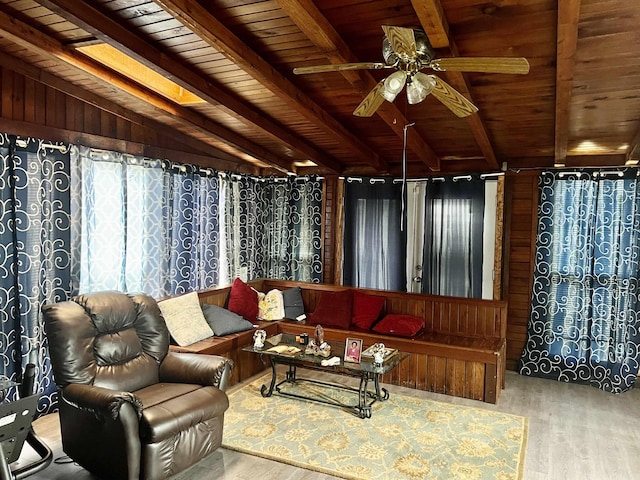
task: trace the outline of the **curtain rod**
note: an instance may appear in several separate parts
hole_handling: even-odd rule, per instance
[[[419,178],[406,179],[406,183],[415,182],[424,182],[428,181],[435,182],[446,182],[446,177],[423,177]],[[504,172],[498,172],[494,173],[480,174],[479,177],[482,180],[490,179],[495,177],[504,176]],[[340,176],[339,179],[344,180],[349,183],[357,182],[362,183],[364,178],[360,177],[348,177]],[[474,177],[471,175],[464,175],[460,176],[451,177],[454,182],[464,180],[471,181]],[[369,181],[372,184],[385,182],[391,178],[370,178]],[[404,179],[398,178],[393,178],[392,181],[395,184],[402,183]]]
[[[49,143],[42,143],[39,145],[45,148],[55,149],[61,151],[61,152],[65,152],[69,147],[68,145],[57,145]],[[17,139],[15,143],[16,143],[16,145],[22,148],[26,148],[28,144],[29,143],[25,140],[21,139]]]

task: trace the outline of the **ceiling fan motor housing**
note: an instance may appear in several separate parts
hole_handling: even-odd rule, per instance
[[[385,35],[383,39],[382,54],[386,64],[390,66],[416,62],[420,63],[419,67],[428,64],[435,58],[435,53],[425,32],[420,29],[413,29],[414,35],[416,51],[417,54],[415,58],[407,59],[402,59],[393,49],[389,40]]]

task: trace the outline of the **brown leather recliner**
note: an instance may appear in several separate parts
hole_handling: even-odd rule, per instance
[[[228,407],[228,399],[224,391],[234,363],[225,357],[169,352],[169,333],[156,301],[147,295],[129,295],[118,292],[99,292],[76,296],[70,301],[46,305],[42,307],[54,378],[60,394],[59,409],[63,449],[69,457],[88,470],[104,479],[164,479],[182,471],[218,448],[222,440],[224,414]]]

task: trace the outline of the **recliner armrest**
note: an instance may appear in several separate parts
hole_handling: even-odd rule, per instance
[[[118,418],[121,406],[125,403],[131,404],[139,418],[142,414],[143,406],[141,402],[136,396],[129,392],[123,392],[95,386],[83,384],[68,384],[62,391],[62,396],[67,402],[79,409],[90,412],[98,416],[107,416],[115,420]]]
[[[226,389],[234,364],[232,360],[221,356],[169,352],[161,364],[159,373],[161,382],[182,383],[188,383],[214,386],[223,391]]]

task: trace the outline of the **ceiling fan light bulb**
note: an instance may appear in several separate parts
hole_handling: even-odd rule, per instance
[[[425,99],[428,94],[429,93],[416,82],[412,82],[407,85],[407,98],[409,104],[416,104],[421,102]]]
[[[411,82],[407,86],[407,95],[409,104],[416,104],[422,102],[432,91],[435,85],[434,80],[428,75],[418,72],[413,75]]]
[[[405,72],[401,71],[397,71],[392,74],[385,80],[384,85],[384,89],[382,93],[385,99],[389,101],[389,102],[393,102],[398,94],[402,89],[406,82],[406,76]]]

